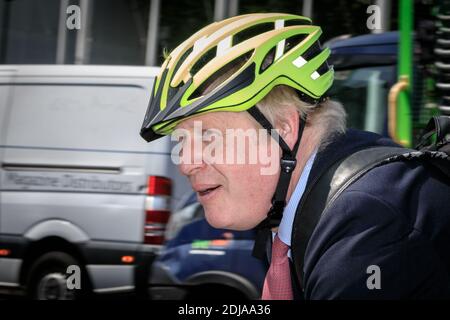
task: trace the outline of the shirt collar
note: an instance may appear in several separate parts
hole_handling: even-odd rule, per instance
[[[281,241],[287,245],[291,247],[291,236],[294,219],[296,212],[297,207],[300,201],[305,190],[309,175],[315,158],[317,153],[316,149],[311,155],[307,161],[304,167],[300,177],[288,203],[285,208],[283,212],[283,216],[278,229],[278,235]]]

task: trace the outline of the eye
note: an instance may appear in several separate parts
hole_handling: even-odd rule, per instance
[[[218,129],[214,128],[211,128],[203,130],[202,135],[204,140],[206,140],[210,141],[212,139],[210,138],[215,138],[218,136],[222,135],[222,132]]]

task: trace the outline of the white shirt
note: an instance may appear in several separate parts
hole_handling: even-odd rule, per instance
[[[278,235],[281,241],[290,247],[291,245],[291,237],[292,229],[297,207],[304,193],[310,172],[317,153],[317,151],[314,151],[307,161],[295,188],[283,212],[283,216],[278,229]],[[289,249],[288,253],[288,257],[291,258],[291,250]],[[272,233],[273,238],[276,233]]]

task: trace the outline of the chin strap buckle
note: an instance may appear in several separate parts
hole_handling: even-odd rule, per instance
[[[296,159],[286,158],[281,158],[281,162],[280,167],[281,165],[281,171],[288,174],[292,173],[296,167],[297,161]]]

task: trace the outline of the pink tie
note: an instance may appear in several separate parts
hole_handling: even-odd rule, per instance
[[[289,263],[289,259],[287,255],[289,248],[289,246],[282,242],[276,234],[272,246],[272,254],[271,263],[264,282],[262,296],[262,300],[292,300],[293,296]]]

